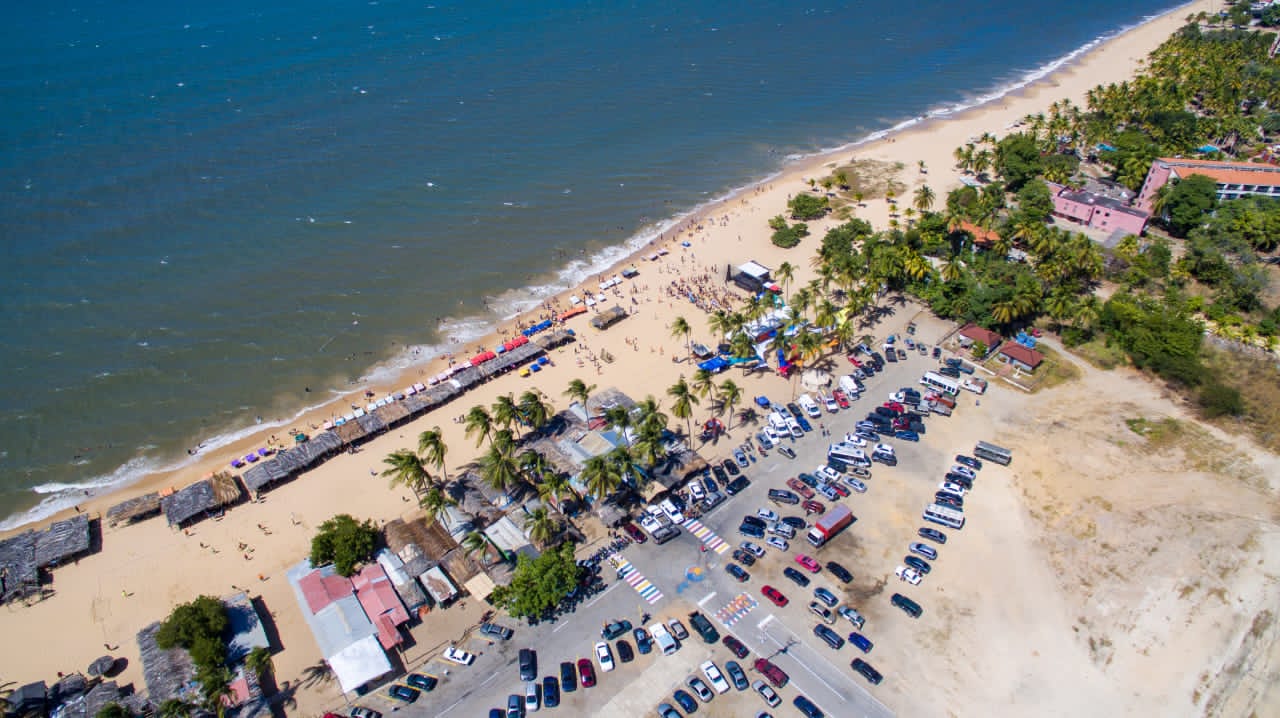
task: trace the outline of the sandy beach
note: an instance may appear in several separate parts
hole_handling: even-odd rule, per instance
[[[338,455],[316,469],[269,491],[262,500],[233,507],[222,519],[199,521],[186,532],[171,529],[158,517],[125,527],[103,529],[103,550],[53,572],[53,597],[31,606],[11,605],[0,616],[0,628],[11,645],[42,646],[38,651],[5,651],[0,660],[0,675],[19,684],[81,669],[109,647],[129,663],[117,680],[145,689],[134,633],[166,615],[172,606],[201,594],[225,595],[238,587],[260,596],[273,614],[284,649],[273,657],[279,681],[295,681],[321,657],[284,578],[284,570],[306,555],[315,526],[339,511],[380,522],[418,514],[406,489],[388,490],[381,459],[396,449],[415,446],[418,433],[438,425],[448,446],[449,474],[481,453],[455,420],[473,405],[491,406],[497,396],[539,388],[558,410],[568,405],[563,390],[575,377],[601,388],[614,386],[638,399],[651,394],[667,407],[666,389],[682,375],[691,379],[694,367],[671,359],[685,355],[684,342],[668,329],[675,317],[683,316],[694,329],[693,341],[714,339],[704,312],[676,292],[692,286],[710,301],[741,301],[744,295],[722,283],[726,267],[752,259],[774,269],[785,261],[797,268],[797,286],[814,275],[809,261],[825,230],[840,223],[835,217],[810,223],[811,236],[789,251],[771,245],[767,219],[782,212],[789,197],[808,189],[806,179],[830,174],[830,164],[865,158],[903,165],[897,179],[907,186],[905,196],[927,183],[941,200],[961,181],[951,151],[985,132],[1003,136],[1019,120],[1064,97],[1082,106],[1088,88],[1129,78],[1143,58],[1197,10],[1215,11],[1219,4],[1204,0],[1174,10],[1111,40],[1024,89],[954,116],[931,119],[881,140],[797,162],[775,178],[708,207],[664,235],[660,242],[601,274],[605,277],[631,265],[640,272],[603,306],[618,304],[633,314],[604,333],[590,328],[585,316],[568,321],[581,341],[550,352],[553,365],[527,379],[512,373],[475,388],[452,403],[365,444],[358,453]],[[266,442],[265,434],[226,448],[178,474],[158,475],[116,494],[87,497],[79,508],[96,516],[126,497],[168,486],[181,488]],[[464,601],[462,606],[432,615],[418,647],[424,650],[473,623],[481,602]],[[731,373],[746,397],[790,394],[791,384],[773,374],[745,377]],[[297,715],[316,715],[340,697],[330,684],[297,693]],[[443,359],[384,386],[361,387],[348,403],[362,403],[365,389],[380,396],[442,370]],[[879,229],[889,224],[889,204],[880,198],[855,211]],[[460,359],[515,333],[515,320],[504,323],[501,334],[456,349]],[[869,332],[882,335],[899,329],[912,317],[901,314]],[[306,432],[330,418],[328,411],[300,418],[296,427]],[[1019,412],[1052,411],[1015,396]],[[610,363],[591,362],[604,350],[616,358]],[[645,258],[660,247],[669,251],[655,262]],[[695,412],[695,422],[707,418],[706,401]],[[568,291],[548,304],[568,306]],[[1044,456],[1028,460],[1050,463],[1064,458]]]

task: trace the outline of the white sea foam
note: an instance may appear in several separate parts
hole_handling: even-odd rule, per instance
[[[50,482],[32,487],[33,492],[44,497],[36,506],[22,513],[10,516],[0,521],[0,531],[6,531],[39,521],[71,507],[84,500],[86,492],[95,495],[127,486],[162,468],[157,460],[149,457],[137,457],[125,463],[110,473],[93,477],[79,483]]]

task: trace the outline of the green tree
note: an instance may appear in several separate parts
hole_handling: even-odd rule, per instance
[[[584,463],[579,477],[586,489],[588,495],[598,500],[605,498],[618,490],[622,483],[622,475],[615,462],[611,462],[606,456],[595,456],[587,459]]]
[[[491,436],[494,428],[494,421],[490,414],[481,406],[477,405],[472,407],[465,416],[465,434],[469,437],[476,434],[476,446],[479,447],[483,441]]]
[[[158,714],[159,718],[191,718],[195,706],[179,698],[170,698],[161,703],[158,709]]]
[[[357,565],[371,559],[375,550],[379,534],[378,530],[371,520],[360,522],[348,514],[339,514],[321,524],[317,533],[312,539],[310,561],[313,566],[321,566],[333,562],[336,573],[347,578],[354,573]]]
[[[680,315],[674,318],[669,326],[670,333],[673,338],[678,338],[682,337],[686,340],[687,356],[692,356],[691,339],[691,327],[686,319]]]
[[[923,185],[914,192],[913,204],[915,208],[921,212],[926,212],[932,209],[936,198],[934,191],[927,185]]]
[[[495,490],[507,494],[519,481],[520,471],[513,455],[513,446],[497,445],[496,441],[480,459],[480,474],[483,481]]]
[[[443,439],[443,434],[439,426],[435,426],[420,433],[418,439],[418,451],[424,460],[441,472],[443,481],[448,482],[448,477],[446,467],[447,446]]]
[[[1033,138],[1027,134],[1015,133],[1004,138],[996,145],[995,160],[995,167],[1000,176],[1004,178],[1007,191],[1017,192],[1029,181],[1041,172],[1041,159],[1039,150]]]
[[[1054,207],[1052,195],[1048,187],[1043,181],[1031,179],[1017,192],[1018,212],[1024,220],[1030,223],[1038,223],[1043,224],[1052,214]]]
[[[815,220],[824,217],[831,207],[827,197],[804,193],[800,193],[793,197],[787,204],[792,220]]]
[[[544,475],[542,482],[537,487],[539,496],[542,500],[553,502],[559,511],[564,514],[564,499],[571,498],[578,504],[582,499],[572,485],[568,476],[557,472],[549,472]]]
[[[483,555],[487,550],[489,546],[488,540],[482,532],[478,531],[469,531],[462,539],[459,544],[467,556],[472,556]]]
[[[271,652],[267,647],[257,646],[252,649],[245,657],[245,664],[246,668],[254,673],[260,682],[264,681],[268,675],[270,675],[274,669]]]
[[[226,649],[224,635],[229,628],[230,622],[225,605],[215,597],[203,595],[188,603],[177,606],[163,622],[156,634],[156,644],[163,649],[182,648],[188,652],[196,669],[196,678],[206,696],[216,695],[225,690],[231,676],[225,667]]]
[[[390,479],[391,488],[402,485],[411,490],[415,496],[419,495],[431,481],[431,475],[426,471],[425,463],[417,454],[407,449],[401,449],[390,454],[382,460],[389,467],[380,474]]]
[[[491,415],[493,424],[504,429],[510,429],[514,425],[518,434],[521,416],[513,396],[509,393],[497,397],[491,408]]]
[[[1185,179],[1171,184],[1163,198],[1162,207],[1170,233],[1177,237],[1186,237],[1191,230],[1203,223],[1207,214],[1212,211],[1216,204],[1216,185],[1213,180],[1203,175],[1193,174]]]
[[[95,718],[131,718],[132,714],[120,704],[115,702],[110,702],[105,705],[95,714]]]
[[[506,610],[514,617],[538,617],[556,606],[572,590],[577,587],[582,569],[577,565],[573,542],[565,542],[554,549],[546,551],[535,559],[530,559],[524,554],[517,556],[517,564],[510,583],[495,590],[490,599],[493,604]]]
[[[587,385],[582,379],[576,378],[571,380],[567,389],[562,393],[573,401],[577,401],[585,407],[591,394],[596,388],[595,384]]]
[[[419,505],[429,519],[438,522],[445,514],[447,507],[456,506],[457,502],[445,491],[437,486],[432,486],[422,496],[419,501]]]
[[[731,379],[725,379],[719,386],[719,396],[722,403],[729,415],[729,420],[727,429],[731,429],[732,425],[734,408],[740,404],[742,399],[743,393],[742,389]]]
[[[671,409],[672,416],[688,421],[688,435],[692,436],[691,418],[693,414],[693,407],[701,402],[682,374],[678,381],[667,389],[667,394],[674,399]]]
[[[561,530],[560,525],[550,514],[546,507],[537,507],[528,512],[524,520],[524,527],[532,541],[539,547],[548,547],[559,534]]]

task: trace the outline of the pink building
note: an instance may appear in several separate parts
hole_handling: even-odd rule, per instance
[[[397,627],[410,621],[410,617],[382,566],[375,562],[369,564],[351,578],[356,597],[366,614],[377,630],[378,640],[384,649],[389,649],[401,643],[404,639]]]
[[[1150,211],[1159,190],[1172,179],[1183,179],[1193,174],[1207,176],[1215,182],[1218,200],[1228,200],[1250,195],[1258,195],[1280,198],[1280,166],[1259,163],[1169,158],[1158,158],[1153,161],[1135,204],[1138,208]]]
[[[1125,235],[1131,234],[1141,235],[1150,216],[1148,211],[1133,207],[1120,200],[1083,191],[1078,191],[1053,183],[1046,183],[1049,187],[1053,197],[1055,216],[1070,220],[1089,228],[1105,232],[1110,235],[1118,233]]]

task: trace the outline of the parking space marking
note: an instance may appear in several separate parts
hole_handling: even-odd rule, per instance
[[[716,617],[727,627],[731,627],[744,617],[751,611],[758,606],[758,602],[748,594],[741,593],[714,613]]]
[[[722,554],[729,550],[729,544],[722,539],[698,520],[690,518],[684,522],[684,527],[697,538],[705,544],[707,548],[714,551],[718,554]]]
[[[712,592],[697,602],[700,608],[704,606],[717,595],[717,592]]]
[[[664,597],[661,591],[632,565],[629,561],[618,555],[610,558],[620,577],[637,591],[641,597],[652,605]]]

